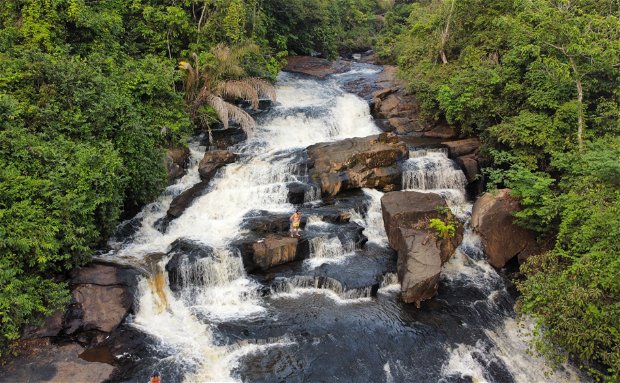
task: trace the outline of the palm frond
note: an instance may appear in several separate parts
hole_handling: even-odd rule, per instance
[[[254,86],[249,82],[245,80],[231,80],[229,81],[223,81],[218,84],[214,93],[224,98],[238,98],[246,100],[251,103],[252,108],[257,109],[259,101],[259,95]]]
[[[240,108],[230,103],[226,103],[228,108],[228,112],[232,120],[233,120],[239,124],[246,134],[246,135],[250,136],[255,125],[255,121],[247,112]]]
[[[248,82],[257,92],[259,97],[266,97],[275,102],[276,100],[276,90],[274,86],[269,82],[265,80],[258,78],[248,78],[243,81]]]
[[[230,104],[226,102],[220,97],[210,94],[206,96],[205,102],[213,108],[224,126],[224,129],[228,129],[229,123],[229,106]]]

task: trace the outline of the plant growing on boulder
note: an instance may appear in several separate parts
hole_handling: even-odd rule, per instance
[[[453,238],[455,235],[455,225],[450,222],[447,223],[440,219],[434,218],[429,220],[428,225],[428,229],[434,229],[438,238],[446,239]]]

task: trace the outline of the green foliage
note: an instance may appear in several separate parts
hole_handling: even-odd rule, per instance
[[[428,227],[436,231],[437,237],[445,239],[452,238],[455,236],[455,226],[451,223],[447,223],[440,219],[434,218],[429,220]]]
[[[486,170],[490,187],[511,187],[513,195],[519,197],[524,209],[515,215],[518,223],[535,231],[555,246],[546,254],[533,258],[525,269],[529,279],[519,285],[521,311],[535,318],[539,335],[538,349],[551,356],[570,355],[577,357],[594,377],[611,381],[620,379],[619,303],[618,200],[620,158],[618,136],[620,132],[620,4],[612,0],[597,1],[585,0],[551,2],[543,0],[509,2],[497,0],[424,0],[389,10],[377,50],[384,58],[398,62],[401,76],[419,101],[425,118],[457,125],[463,135],[474,134],[484,141],[484,154],[494,164]]]

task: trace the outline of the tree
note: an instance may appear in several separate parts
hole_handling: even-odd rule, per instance
[[[248,45],[230,48],[224,44],[220,44],[210,50],[210,60],[203,64],[197,54],[192,55],[193,65],[183,60],[178,67],[186,72],[185,83],[186,101],[192,118],[200,124],[208,127],[209,123],[204,118],[204,112],[200,109],[205,105],[211,106],[227,130],[230,119],[240,124],[246,134],[250,134],[254,125],[254,119],[243,109],[226,100],[242,99],[250,102],[252,108],[257,109],[260,97],[267,97],[275,101],[276,97],[275,88],[268,82],[259,78],[245,77],[246,72],[241,64],[241,60],[244,55],[258,50],[257,45]]]

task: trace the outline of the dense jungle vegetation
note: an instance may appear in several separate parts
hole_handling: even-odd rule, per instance
[[[107,238],[122,216],[127,216],[157,196],[165,185],[163,149],[180,144],[193,132],[215,122],[219,114],[209,103],[189,103],[184,85],[190,70],[205,71],[221,82],[257,77],[273,81],[288,54],[319,54],[328,58],[373,47],[382,62],[398,64],[401,76],[416,95],[427,118],[446,121],[460,128],[462,134],[479,136],[484,142],[489,189],[510,186],[525,208],[517,217],[519,223],[537,232],[548,250],[522,267],[527,277],[520,284],[519,310],[536,320],[537,348],[557,362],[570,355],[599,380],[620,381],[620,19],[620,3],[616,0],[307,0],[147,0],[87,2],[83,0],[5,0],[0,5],[0,348],[18,338],[22,328],[67,303],[68,293],[60,275],[88,261],[93,251]],[[232,56],[239,71],[221,71],[222,58]]]

